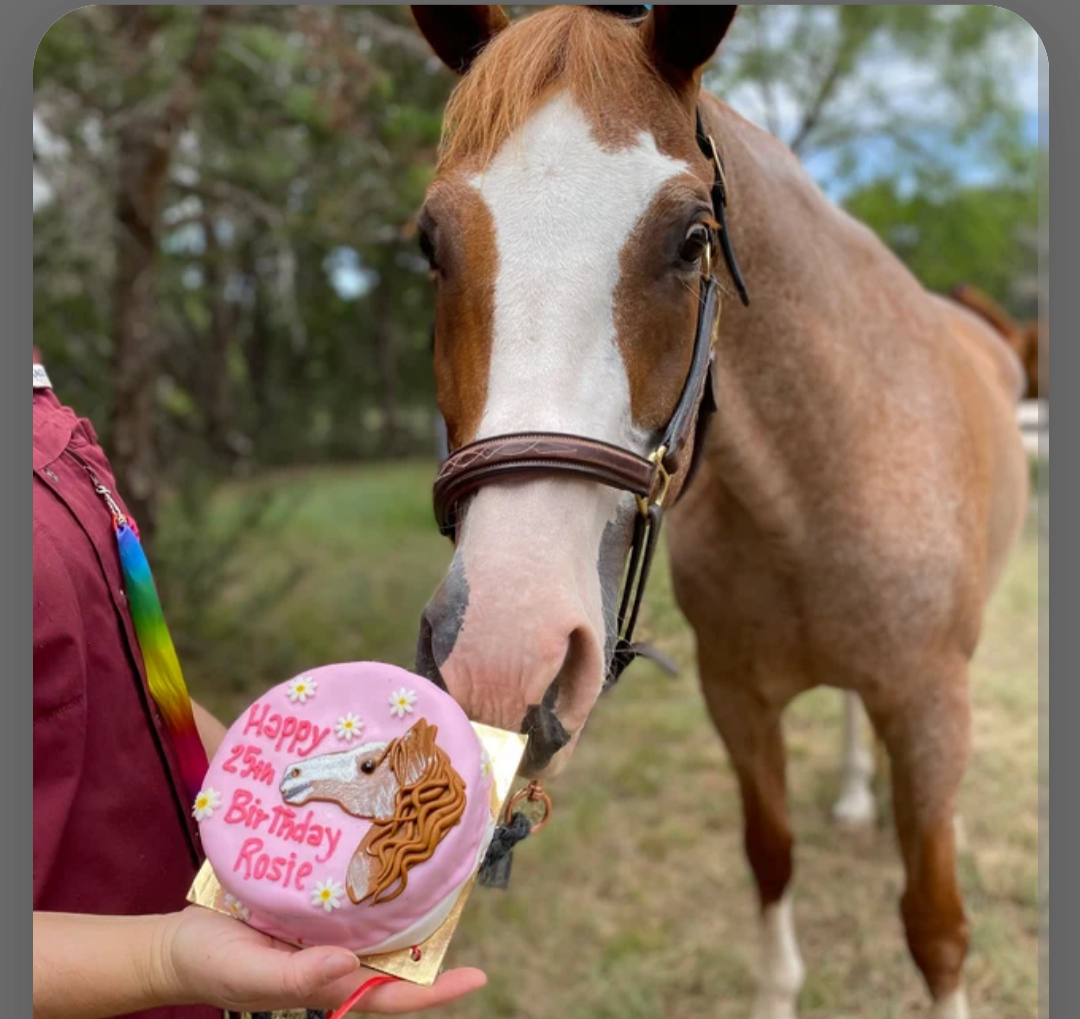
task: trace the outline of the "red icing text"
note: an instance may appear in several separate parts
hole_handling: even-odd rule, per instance
[[[310,862],[298,863],[296,852],[291,852],[286,856],[273,856],[263,851],[264,843],[262,839],[254,837],[246,840],[242,845],[233,870],[242,874],[245,880],[263,880],[280,885],[284,888],[293,887],[300,891],[305,891],[304,880],[313,873],[314,867]]]
[[[274,743],[274,749],[279,752],[286,747],[288,754],[305,758],[310,755],[331,732],[331,727],[321,727],[308,720],[275,712],[270,704],[256,704],[251,708],[243,735],[253,734]]]
[[[341,830],[313,822],[314,811],[308,810],[302,819],[296,810],[280,805],[264,808],[262,800],[246,789],[236,789],[224,819],[226,824],[239,825],[252,830],[264,829],[268,834],[283,841],[290,841],[318,849],[325,847],[325,855],[316,854],[315,861],[320,864],[328,861],[337,850],[342,834]]]
[[[275,771],[271,763],[261,759],[262,752],[261,748],[250,746],[246,747],[240,743],[232,749],[229,757],[222,765],[223,770],[235,774],[239,774],[241,778],[248,779],[268,785],[272,785],[274,781]],[[242,756],[243,771],[238,768],[236,761]]]

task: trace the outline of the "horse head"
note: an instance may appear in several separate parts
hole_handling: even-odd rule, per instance
[[[386,742],[366,743],[354,749],[294,762],[287,766],[280,787],[284,801],[291,806],[300,806],[313,801],[335,803],[352,816],[366,819],[383,820],[394,816],[398,794],[405,787],[415,785],[428,768],[436,753],[435,740],[437,728],[421,718],[400,738]]]
[[[444,143],[418,224],[437,288],[434,360],[438,395],[452,448],[512,433],[561,432],[648,456],[672,419],[691,366],[703,277],[716,224],[712,200],[713,166],[699,148],[694,126],[702,71],[734,17],[735,6],[659,6],[636,22],[582,6],[553,6],[512,25],[498,6],[414,6],[416,21],[440,58],[463,76],[447,108]],[[550,774],[564,765],[602,688],[616,649],[618,594],[638,508],[632,495],[565,474],[489,483],[458,506],[456,552],[448,575],[424,611],[416,668],[449,691],[474,720],[531,735],[525,771]],[[680,469],[673,480],[669,503],[686,477]]]

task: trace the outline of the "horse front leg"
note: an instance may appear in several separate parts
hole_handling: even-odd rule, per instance
[[[909,948],[933,998],[930,1019],[968,1019],[968,1007],[963,981],[963,968],[968,948],[969,930],[957,876],[955,814],[957,795],[968,757],[970,734],[970,705],[968,699],[967,664],[943,670],[933,682],[923,682],[900,703],[867,701],[867,707],[890,755],[895,819],[907,879],[900,906]]]
[[[796,939],[789,887],[793,869],[793,840],[788,820],[785,779],[785,757],[780,718],[781,710],[738,684],[725,682],[719,670],[709,668],[707,652],[700,654],[703,686],[710,714],[722,738],[739,782],[744,814],[746,852],[757,886],[760,910],[759,935],[759,965],[753,1019],[795,1019],[797,997],[804,981],[805,970]]]

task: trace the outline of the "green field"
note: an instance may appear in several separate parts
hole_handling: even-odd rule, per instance
[[[568,774],[548,787],[558,809],[552,826],[517,852],[510,892],[477,891],[452,950],[450,963],[479,965],[489,973],[488,989],[444,1014],[462,1019],[670,1019],[746,1017],[750,1010],[755,941],[755,901],[743,857],[736,786],[698,694],[687,627],[674,607],[665,568],[657,568],[640,631],[679,661],[683,675],[673,681],[642,662],[597,709]],[[314,664],[368,658],[411,666],[418,615],[447,564],[451,547],[435,531],[428,499],[430,464],[304,472],[276,478],[269,486],[236,486],[217,499],[206,531],[189,538],[192,548],[214,549],[213,538],[237,547],[225,567],[188,556],[187,604],[167,605],[175,630],[186,633],[188,673],[197,696],[229,720],[264,688]],[[974,934],[967,979],[973,1014],[985,1019],[1026,1019],[1037,1014],[1038,890],[1038,546],[1033,519],[991,607],[972,683],[975,706],[974,755],[961,800],[968,843],[960,869]],[[797,840],[796,921],[809,976],[800,1003],[804,1017],[898,1017],[925,1014],[923,989],[905,950],[895,906],[902,878],[884,803],[888,782],[879,778],[883,817],[876,831],[844,835],[827,817],[838,779],[840,697],[820,690],[797,702],[787,718],[791,795]],[[268,507],[261,522],[247,527],[235,523],[253,503]],[[171,570],[185,543],[170,538]]]

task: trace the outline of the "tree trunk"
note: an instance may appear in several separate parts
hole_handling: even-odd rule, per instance
[[[216,235],[213,210],[207,208],[202,223],[205,238],[204,283],[210,307],[210,319],[205,348],[205,359],[202,372],[205,383],[208,435],[214,453],[230,461],[235,459],[238,451],[234,440],[232,390],[229,377],[229,363],[236,322],[226,298],[226,286],[227,274],[224,270],[222,250]]]
[[[111,456],[119,488],[141,530],[149,536],[153,532],[157,468],[154,439],[154,415],[159,353],[154,328],[154,299],[157,226],[160,198],[144,170],[146,145],[142,136],[147,125],[131,124],[121,132],[119,144],[119,188],[116,199],[117,249],[113,312],[114,326],[113,413],[111,436]]]
[[[126,126],[120,131],[115,201],[117,258],[113,305],[114,335],[112,461],[120,490],[143,533],[150,539],[156,523],[158,472],[155,436],[155,407],[161,352],[155,326],[156,261],[163,198],[176,139],[190,121],[198,91],[207,76],[229,8],[225,6],[204,6],[193,47],[178,73],[161,114],[137,115],[134,109]],[[129,17],[145,21],[146,11],[133,5]],[[136,39],[143,33],[138,28],[129,34]]]
[[[389,457],[397,453],[401,439],[398,409],[398,380],[396,334],[393,316],[393,291],[391,257],[382,267],[379,282],[372,296],[372,309],[374,317],[374,330],[382,416],[382,436],[379,455]]]

